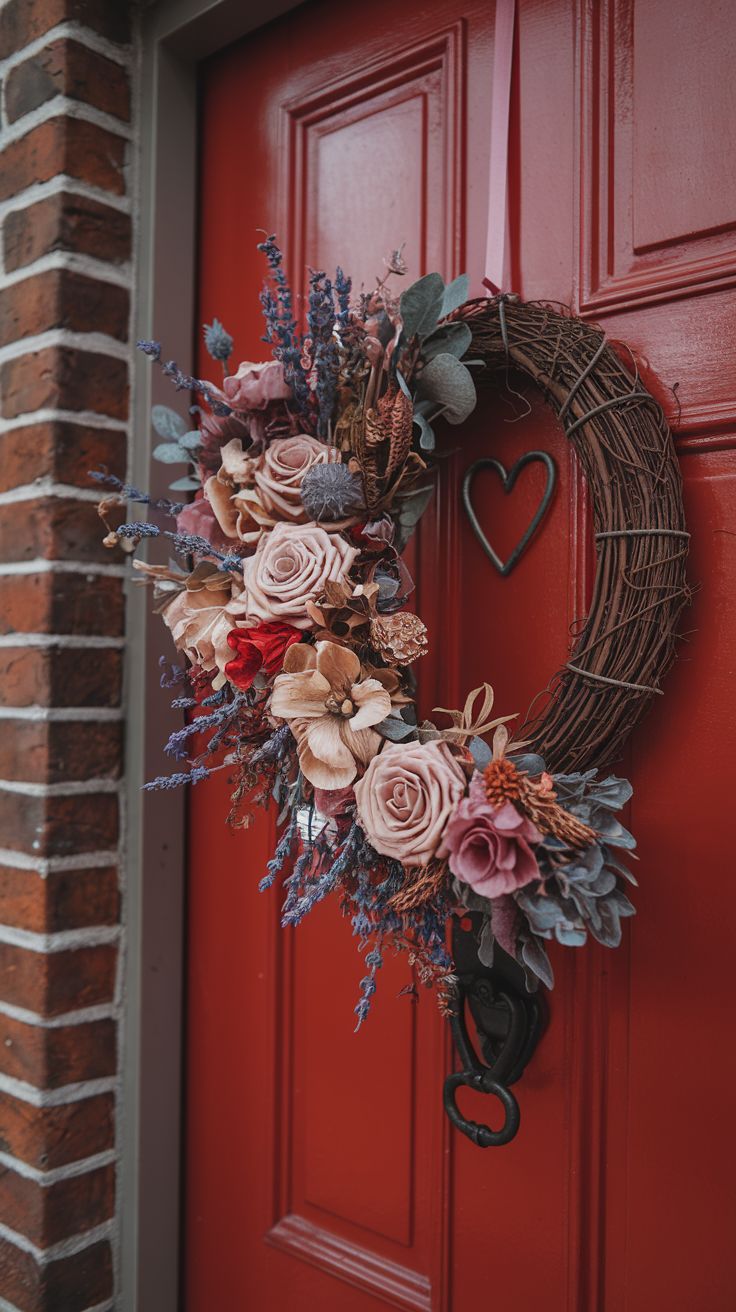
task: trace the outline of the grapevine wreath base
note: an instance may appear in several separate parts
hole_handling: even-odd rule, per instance
[[[421,981],[435,985],[444,1010],[452,1000],[453,966],[447,948],[447,920],[457,911],[477,913],[479,956],[488,964],[496,942],[523,967],[529,989],[554,983],[546,943],[581,946],[589,935],[609,947],[621,941],[621,919],[634,912],[624,887],[635,881],[621,858],[635,843],[617,816],[632,792],[628,782],[605,774],[649,702],[673,656],[678,613],[689,596],[684,572],[688,543],[673,443],[660,407],[644,387],[631,354],[564,310],[503,295],[467,302],[467,277],[445,285],[439,274],[428,274],[399,294],[394,290],[406,269],[399,251],[374,289],[354,295],[349,277],[310,270],[305,331],[300,331],[279,248],[271,237],[262,244],[271,274],[261,298],[272,361],[229,369],[233,340],[217,320],[204,329],[208,351],[224,367],[221,385],[189,377],[163,358],[158,342],[139,343],[179,389],[196,393],[195,427],[167,407],[154,407],[158,459],[191,467],[171,488],[197,494],[190,504],[153,500],[101,473],[116,493],[101,504],[103,519],[121,497],[142,502],[176,523],[131,522],[110,530],[106,542],[132,550],[147,537],[167,537],[183,565],[136,564],[189,667],[164,668],[162,683],[178,688],[173,705],[191,715],[165,748],[184,767],[146,786],[164,789],[226,769],[234,782],[231,824],[247,825],[253,803],[277,802],[282,829],[261,888],[284,878],[283,924],[295,925],[325,896],[337,897],[366,956],[356,1011],[359,1025],[368,1012],[385,950],[406,951]],[[505,386],[511,366],[540,389],[577,449],[593,506],[597,569],[592,604],[569,661],[550,684],[541,713],[511,733],[512,715],[495,716],[490,685],[471,691],[462,710],[436,711],[437,722],[418,721],[414,669],[429,646],[425,625],[407,607],[414,586],[400,554],[433,493],[435,418],[461,425],[475,406],[477,385]]]

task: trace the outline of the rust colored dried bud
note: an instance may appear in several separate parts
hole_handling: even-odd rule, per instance
[[[375,617],[371,622],[371,643],[389,665],[408,665],[428,652],[428,643],[426,627],[417,615],[410,612],[399,612],[392,615]]]
[[[483,776],[486,794],[490,803],[495,806],[501,806],[509,801],[516,802],[520,800],[523,790],[524,778],[513,763],[503,755],[497,759],[492,760],[485,769]]]

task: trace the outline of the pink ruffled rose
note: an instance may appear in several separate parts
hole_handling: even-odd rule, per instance
[[[531,845],[540,841],[541,836],[535,825],[520,813],[510,801],[497,808],[488,801],[480,775],[476,774],[471,781],[468,796],[460,802],[450,819],[445,834],[445,841],[449,854],[450,869],[456,878],[472,887],[479,895],[492,899],[508,894],[541,877],[536,858]]]
[[[202,495],[198,495],[196,499],[185,506],[176,518],[176,526],[179,533],[194,535],[205,538],[216,550],[231,550],[232,546],[222,529],[215,515],[214,510],[209,500]]]
[[[359,553],[358,549],[350,546],[339,533],[331,533],[314,523],[296,525],[280,522],[272,531],[261,538],[256,553],[244,562],[244,580],[246,589],[248,622],[277,620],[303,630],[315,627],[307,611],[307,603],[315,601],[323,594],[327,582],[344,583]]]
[[[270,402],[291,399],[292,392],[284,377],[283,366],[277,360],[264,363],[242,362],[235,374],[228,377],[223,381],[222,390],[227,402],[234,410],[263,410]]]
[[[258,501],[268,517],[303,523],[309,518],[302,504],[300,494],[301,483],[305,473],[315,465],[340,461],[340,451],[307,434],[298,434],[291,437],[278,438],[271,442],[255,467],[254,478]]]
[[[410,867],[427,865],[433,858],[445,856],[444,832],[449,818],[465,793],[466,779],[464,771],[446,743],[439,739],[424,743],[394,744],[385,747],[371,762],[362,778],[354,786],[359,822],[375,850]]]

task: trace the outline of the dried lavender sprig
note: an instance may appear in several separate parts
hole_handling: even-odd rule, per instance
[[[150,522],[132,521],[120,525],[115,530],[118,536],[128,538],[150,538],[163,536],[171,541],[178,554],[208,557],[214,557],[218,562],[218,567],[224,571],[232,571],[242,569],[243,562],[241,557],[236,557],[229,553],[224,553],[216,549],[207,539],[195,534],[178,533],[162,529]]]
[[[354,821],[346,837],[337,857],[332,864],[307,886],[300,898],[286,909],[282,916],[282,926],[299,924],[304,917],[317,903],[321,901],[335,888],[355,851],[362,832]]]
[[[376,991],[376,982],[375,978],[377,971],[383,964],[383,957],[380,936],[373,947],[366,957],[366,963],[369,967],[369,972],[360,982],[361,996],[354,1009],[357,1019],[355,1029],[356,1033],[368,1017],[372,997]]]
[[[212,359],[223,364],[225,368],[233,351],[234,343],[232,336],[228,333],[221,322],[215,316],[211,325],[203,324],[203,333],[205,346]]]
[[[297,808],[293,809],[289,822],[277,846],[273,856],[267,864],[267,873],[260,881],[258,887],[261,892],[271,887],[277,877],[282,871],[294,848],[298,835],[298,821]]]
[[[97,470],[89,470],[88,477],[115,490],[127,500],[144,504],[173,518],[177,517],[184,508],[185,503],[172,501],[166,498],[155,499],[148,494],[121,480],[117,477],[105,471]]]
[[[161,671],[160,680],[160,686],[163,688],[172,688],[185,681],[187,677],[187,672],[184,667],[175,665],[167,661],[164,656],[160,656],[158,664]]]
[[[190,772],[181,772],[157,777],[141,786],[143,791],[170,790],[188,784],[195,785],[211,775],[213,771],[199,765]]]
[[[207,382],[196,378],[183,372],[174,360],[162,362],[161,353],[161,344],[152,340],[141,339],[136,342],[137,348],[147,355],[160,366],[164,375],[172,380],[177,391],[184,390],[192,391],[201,395],[215,415],[223,417],[232,414],[232,408],[214,397]]]
[[[352,279],[348,276],[346,276],[342,268],[337,266],[335,276],[335,289],[338,305],[339,312],[337,318],[338,323],[342,326],[346,326],[349,320],[350,301],[350,297],[352,289]]]
[[[172,733],[164,748],[166,754],[182,759],[186,756],[185,745],[192,736],[210,729],[217,730],[224,723],[228,723],[237,715],[244,701],[243,697],[237,696],[226,705],[214,710],[210,714],[196,718],[186,725]]]

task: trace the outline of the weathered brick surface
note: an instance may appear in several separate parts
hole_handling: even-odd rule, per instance
[[[99,413],[115,419],[126,419],[128,411],[128,371],[126,362],[100,353],[60,346],[49,347],[8,360],[0,367],[0,387],[5,418],[11,418],[42,408],[58,408]]]
[[[115,1177],[112,1167],[105,1167],[44,1186],[0,1164],[0,1215],[12,1213],[17,1221],[16,1229],[39,1247],[51,1246],[75,1234],[89,1229],[111,1216],[114,1204]]]
[[[39,857],[70,856],[80,853],[109,851],[115,848],[118,840],[118,799],[109,793],[58,797],[31,797],[0,790],[0,828],[6,848]]]
[[[111,550],[102,545],[102,537],[105,531],[98,516],[95,504],[64,497],[43,498],[14,502],[4,507],[0,523],[0,556],[8,561],[24,561],[44,558],[53,560],[66,559],[106,564],[119,563],[125,558],[119,547]],[[124,510],[116,510],[108,516],[110,523],[119,522],[124,516]]]
[[[89,779],[114,779],[119,777],[122,751],[122,727],[119,722],[18,720],[4,722],[4,726],[12,725],[12,732],[0,736],[0,778],[20,782],[58,784]]]
[[[53,329],[64,329],[82,333],[93,325],[95,331],[123,341],[128,337],[129,297],[127,289],[65,269],[53,269],[12,284],[0,292],[0,346]]]
[[[126,465],[126,439],[124,431],[112,431],[77,423],[57,421],[53,422],[31,423],[0,435],[0,492],[44,478],[72,487],[88,487],[99,491],[99,484],[89,477],[89,471],[103,468],[118,477],[124,477]]]
[[[117,870],[113,867],[50,872],[44,877],[35,872],[0,865],[0,923],[36,932],[54,932],[73,929],[117,924],[120,904]]]
[[[81,1312],[106,1301],[112,1292],[113,1271],[111,1246],[107,1240],[99,1241],[69,1256],[41,1265],[31,1254],[0,1237],[0,1296],[22,1312]]]
[[[122,580],[115,578],[83,573],[45,573],[0,576],[0,634],[47,633],[69,636],[87,635],[117,637],[122,633],[124,618],[124,594]],[[113,559],[112,553],[107,553],[106,563]]]
[[[5,200],[35,183],[48,181],[58,174],[64,174],[119,195],[125,192],[124,168],[126,159],[126,142],[124,138],[85,120],[60,117],[43,122],[23,136],[10,142],[0,156],[0,200]]]
[[[112,1001],[114,993],[117,949],[108,945],[85,947],[46,954],[0,942],[0,998],[4,1001],[45,1016],[54,1016],[69,1011]]]
[[[3,230],[3,247],[6,270],[15,270],[55,251],[67,251],[89,256],[117,265],[128,261],[131,255],[132,227],[130,216],[104,203],[68,192],[63,192],[45,198],[24,208],[11,210],[5,220]]]
[[[122,656],[121,651],[80,647],[0,647],[0,707],[26,707],[31,705],[67,707],[114,707],[119,705],[122,685]]]
[[[5,95],[8,120],[13,122],[59,94],[89,104],[124,121],[130,118],[130,85],[127,71],[118,63],[71,39],[61,38],[49,42],[47,46],[10,70],[6,83]]]
[[[10,0],[0,11],[0,59],[21,49],[62,22],[74,22],[91,29],[114,43],[125,44],[131,40],[131,6],[122,0]]]
[[[117,1066],[116,1027],[114,1021],[107,1019],[45,1028],[9,1017],[0,1012],[0,1072],[40,1089],[57,1089],[67,1085],[114,1076]]]
[[[13,1156],[40,1170],[54,1169],[108,1150],[114,1146],[114,1098],[112,1094],[103,1094],[61,1105],[40,1108],[0,1090],[0,1151]]]

